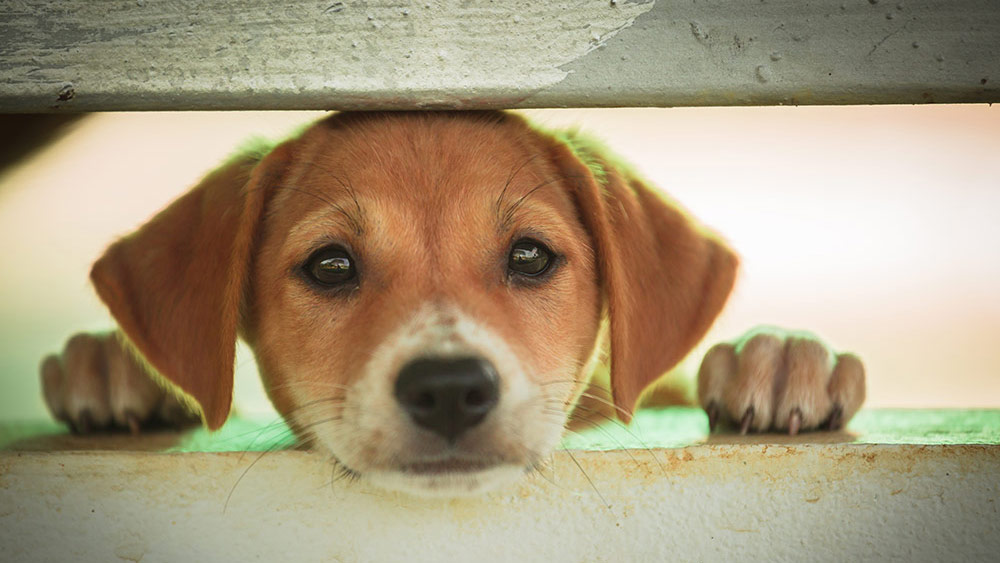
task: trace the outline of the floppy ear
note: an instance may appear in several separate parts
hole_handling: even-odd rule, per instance
[[[176,386],[200,408],[204,423],[212,430],[219,428],[229,415],[232,394],[235,347],[242,295],[246,287],[250,255],[269,189],[282,169],[286,151],[280,146],[263,160],[249,156],[236,158],[214,172],[132,234],[112,244],[92,268],[90,279],[127,338],[157,374]]]
[[[611,371],[611,392],[619,417],[627,422],[643,390],[674,366],[698,343],[720,311],[734,284],[738,259],[724,244],[699,228],[692,219],[624,169],[611,164],[600,150],[570,135],[554,146],[555,162],[573,189],[581,220],[591,235],[610,319]]]

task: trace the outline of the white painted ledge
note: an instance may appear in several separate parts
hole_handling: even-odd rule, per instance
[[[1000,449],[995,439],[1000,431],[1000,411],[980,411],[968,417],[927,415],[922,425],[888,427],[881,413],[862,418],[859,434],[820,434],[793,439],[775,436],[735,439],[717,436],[686,447],[575,452],[556,454],[543,475],[529,476],[517,486],[482,497],[456,500],[426,500],[374,489],[361,482],[332,481],[331,467],[321,456],[305,451],[185,453],[143,453],[149,443],[126,438],[78,439],[74,451],[36,451],[44,440],[22,436],[12,442],[8,425],[6,452],[0,452],[0,542],[4,561],[335,561],[662,561],[672,560],[851,561],[995,561],[1000,548]],[[923,435],[925,444],[867,443],[892,441],[885,432],[895,432],[905,442]],[[684,412],[665,422],[682,427],[697,415]],[[80,451],[103,444],[116,450]],[[888,430],[872,429],[873,420]]]
[[[222,109],[368,109],[907,103],[1000,101],[1000,2],[985,0],[569,0],[545,1],[439,0],[400,2],[393,0],[268,0],[250,3],[239,0],[0,0],[0,112]]]

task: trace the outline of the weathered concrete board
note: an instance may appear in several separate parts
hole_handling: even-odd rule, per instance
[[[324,456],[305,452],[160,454],[131,452],[0,453],[0,543],[3,561],[419,561],[816,561],[995,561],[1000,549],[1000,446],[821,445],[754,445],[698,446],[674,450],[583,452],[557,454],[542,475],[529,476],[521,485],[483,497],[453,500],[421,499],[380,491],[359,483],[332,481],[331,468]]]
[[[181,0],[0,0],[0,111],[79,111],[102,110],[445,108],[965,102],[1000,101],[1000,3],[993,0],[700,0],[400,1]]]
[[[528,474],[520,484],[485,497],[456,500],[419,499],[373,489],[362,482],[335,481],[331,463],[321,454],[287,450],[286,426],[234,418],[217,434],[198,430],[133,437],[126,435],[73,436],[54,421],[0,425],[0,558],[4,561],[244,561],[248,560],[341,561],[467,561],[473,557],[485,561],[734,561],[993,561],[1000,548],[1000,410],[862,410],[845,432],[804,433],[798,436],[707,434],[707,420],[699,408],[640,410],[629,429],[613,424],[576,435],[538,473]]]

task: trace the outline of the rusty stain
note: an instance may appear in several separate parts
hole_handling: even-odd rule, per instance
[[[893,490],[890,494],[891,496],[895,496],[899,494],[904,490],[902,489],[895,489],[897,490]]]
[[[733,532],[742,533],[759,533],[758,529],[735,528],[727,527],[722,527],[722,528]]]
[[[816,497],[811,498],[807,498],[806,497],[805,502],[813,504],[818,502],[822,498],[818,496]]]

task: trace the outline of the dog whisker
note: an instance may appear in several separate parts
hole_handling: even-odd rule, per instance
[[[609,399],[592,394],[592,393],[585,392],[581,393],[581,397],[585,397],[591,399],[608,406],[613,408],[616,411],[627,416],[632,416],[631,412],[623,408],[616,405]]]
[[[223,514],[225,514],[229,503],[237,487],[248,473],[263,457],[269,453],[283,449],[285,448],[282,448],[273,447],[263,451],[245,468],[231,488],[224,503],[223,510]]]
[[[579,385],[589,383],[589,382],[584,380],[568,379],[561,379],[557,380],[545,381],[537,384],[542,387],[558,384],[562,384]]]
[[[594,414],[602,418],[607,422],[616,426],[626,433],[642,447],[646,451],[647,451],[654,460],[659,465],[660,469],[666,471],[659,459],[654,453],[654,449],[647,444],[640,436],[630,430],[629,426],[614,418],[598,410],[589,408],[582,405],[576,405],[575,409]],[[599,425],[594,421],[584,418],[581,422],[594,424],[598,428],[603,428],[603,425]]]
[[[285,190],[294,192],[313,197],[321,201],[338,213],[342,215],[347,222],[355,232],[357,234],[361,234],[363,230],[358,218],[349,211],[340,205],[326,197],[303,188],[290,186],[286,184],[277,185],[272,188],[276,190]]]
[[[308,409],[333,405],[338,405],[342,403],[344,399],[337,397],[328,397],[314,400],[291,409],[284,418],[278,418],[264,426],[258,429],[235,436],[234,439],[244,437],[251,434],[256,434],[253,440],[244,449],[252,451],[253,447],[267,432],[271,432],[276,430],[282,432],[276,437],[270,437],[266,441],[271,442],[279,439],[282,435],[295,436],[295,432],[289,428],[288,419],[296,417]],[[295,444],[294,442],[282,444],[287,447]]]
[[[300,425],[300,428],[303,432],[309,430],[321,425],[339,422],[343,419],[339,415],[330,417],[308,423],[306,424]]]
[[[540,189],[544,187],[549,186],[574,178],[576,176],[566,175],[560,175],[545,181],[533,187],[507,207],[502,216],[501,224],[504,229],[508,228],[512,221],[516,212],[524,203],[528,198]]]
[[[279,437],[283,434],[292,434],[285,420],[279,417],[261,427],[238,434],[231,437],[231,441],[240,444],[240,449],[244,450],[241,458],[249,451],[253,451],[253,447],[264,434],[270,432],[279,432]],[[255,436],[248,445],[242,445],[242,439],[251,435]],[[271,439],[267,441],[274,443]]]
[[[349,467],[334,456],[331,456],[331,461],[333,476],[331,482],[331,486],[340,481],[355,482],[359,481],[361,477],[361,473]]]
[[[346,181],[338,174],[332,171],[328,168],[312,161],[306,161],[307,165],[317,168],[329,175],[333,179],[338,182],[343,189],[351,198],[357,213],[357,217],[350,216],[350,221],[355,231],[355,234],[359,236],[364,234],[364,224],[366,219],[366,215],[360,204],[355,190],[348,177]],[[345,212],[342,208],[336,205],[337,212]]]
[[[573,410],[592,414],[604,419],[606,423],[612,424],[626,433],[629,437],[637,442],[641,447],[656,463],[662,472],[667,472],[652,448],[626,425],[620,421],[598,410],[587,407],[581,404],[576,404]],[[638,462],[631,453],[629,448],[625,447],[623,443],[600,423],[589,418],[571,417],[566,419],[563,431],[572,432],[579,435],[579,433],[569,429],[566,425],[573,423],[587,424],[603,433],[613,440],[638,464]],[[564,402],[552,397],[546,397],[544,409],[546,413],[563,415]]]
[[[610,432],[602,426],[591,421],[584,421],[585,424],[590,424],[591,428],[596,429],[616,443],[621,451],[625,452],[628,457],[630,458],[637,468],[642,469],[642,465],[634,455],[632,454],[631,449],[627,448],[621,441]],[[578,436],[582,436],[581,432],[567,428],[564,431]],[[646,449],[652,456],[652,452],[647,448]]]
[[[325,387],[336,390],[346,391],[350,390],[350,386],[328,381],[304,380],[297,380],[297,381],[276,385],[270,386],[270,390],[278,390],[286,388],[297,388],[302,385]]]
[[[500,192],[495,204],[498,221],[500,224],[504,224],[503,217],[504,216],[501,212],[501,207],[511,183],[518,173],[528,164],[533,161],[541,155],[539,153],[535,153],[525,160],[512,171]]]
[[[567,490],[566,488],[556,482],[553,477],[550,477],[543,472],[544,464],[538,461],[534,461],[529,464],[528,475],[537,475],[541,477],[553,486],[562,490]]]
[[[592,479],[573,454],[572,450],[566,449],[562,449],[570,458],[583,475],[602,503],[609,512],[611,512],[612,505],[607,502],[607,501],[601,493]]]

